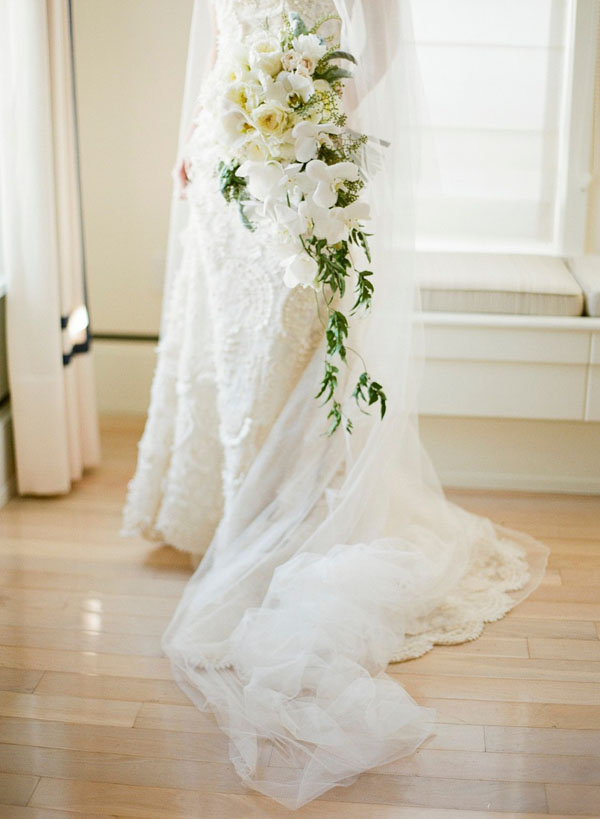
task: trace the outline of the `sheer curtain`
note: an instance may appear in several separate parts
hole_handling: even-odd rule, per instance
[[[19,492],[31,494],[66,493],[85,468],[99,463],[100,452],[85,289],[73,84],[70,5],[68,0],[4,0],[0,5],[0,165],[3,253],[7,286],[7,338],[9,373]]]

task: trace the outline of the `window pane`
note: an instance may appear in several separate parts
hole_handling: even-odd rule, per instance
[[[418,233],[422,246],[502,249],[551,248],[554,242],[555,216],[559,186],[559,160],[565,148],[561,126],[564,116],[569,12],[571,0],[452,0],[413,0],[415,41],[424,90],[425,104],[424,126],[429,137],[423,157],[422,178],[418,196]]]

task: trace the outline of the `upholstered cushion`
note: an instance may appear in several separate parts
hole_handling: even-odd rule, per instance
[[[539,256],[451,253],[417,253],[417,278],[421,292],[421,306],[424,311],[495,313],[536,315],[576,316],[582,315],[584,298],[582,290],[562,259]]]
[[[585,310],[587,315],[595,317],[600,317],[600,255],[590,255],[568,260],[569,266],[572,273],[583,290],[585,297]]]

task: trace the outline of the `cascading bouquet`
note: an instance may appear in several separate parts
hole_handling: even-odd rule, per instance
[[[373,294],[372,271],[357,268],[372,261],[364,222],[369,219],[369,205],[360,198],[365,182],[359,158],[368,138],[348,129],[342,106],[343,80],[353,75],[337,62],[356,63],[354,57],[318,33],[333,16],[321,19],[310,30],[298,14],[290,13],[278,35],[266,28],[240,47],[220,94],[223,141],[227,154],[218,167],[221,192],[228,202],[236,201],[244,225],[251,230],[266,222],[275,227],[284,283],[289,287],[313,287],[328,347],[324,375],[316,398],[324,397],[324,404],[330,403],[330,436],[345,421],[347,431],[352,432],[352,421],[343,411],[337,393],[340,361],[346,363],[348,348],[349,321],[338,303],[352,282],[356,296],[349,315],[370,307]],[[379,403],[382,419],[386,412],[386,397],[380,384],[372,380],[363,361],[363,369],[352,394],[360,408]]]

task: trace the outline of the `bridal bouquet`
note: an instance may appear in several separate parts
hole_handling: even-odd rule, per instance
[[[350,433],[353,426],[337,398],[339,368],[336,360],[346,362],[348,347],[349,320],[338,304],[351,285],[354,289],[354,301],[349,314],[369,308],[374,290],[371,270],[358,268],[371,261],[365,223],[369,218],[369,205],[360,198],[365,182],[358,158],[368,138],[348,129],[342,106],[343,80],[353,75],[338,63],[355,63],[354,57],[318,34],[328,17],[321,20],[309,30],[299,14],[289,14],[282,31],[274,34],[267,27],[241,46],[220,89],[222,141],[225,154],[218,168],[221,191],[227,201],[236,201],[244,225],[251,230],[268,223],[276,232],[276,246],[286,286],[313,287],[328,346],[324,374],[317,397],[331,403],[329,435],[343,423]],[[370,378],[365,366],[352,394],[359,406],[379,403],[382,418],[386,410],[386,397],[380,384]]]

